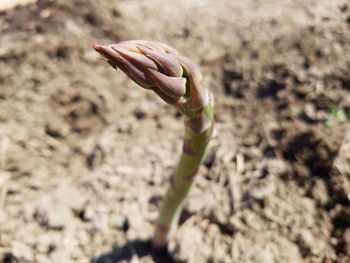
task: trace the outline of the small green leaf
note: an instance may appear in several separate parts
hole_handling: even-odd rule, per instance
[[[335,200],[331,199],[330,199],[326,205],[326,209],[330,210],[333,209],[336,205],[336,204]]]
[[[291,25],[296,24],[295,21],[292,16],[287,15],[286,17],[285,15],[285,21],[289,24],[293,24]]]
[[[331,105],[329,108],[331,115],[336,116],[338,114],[339,110],[339,106],[337,105]]]
[[[344,122],[348,120],[348,118],[344,110],[342,109],[340,109],[337,114],[337,120],[340,122]]]
[[[337,124],[345,122],[348,120],[348,116],[347,116],[346,112],[337,105],[331,105],[329,108],[330,114],[329,118],[325,122],[325,126],[329,128],[334,126]]]
[[[86,48],[84,47],[79,47],[79,50],[80,54],[85,54],[86,50]]]
[[[328,128],[330,128],[334,126],[334,121],[333,121],[329,119],[325,121],[325,126]]]

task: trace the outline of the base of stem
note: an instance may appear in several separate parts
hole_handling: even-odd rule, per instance
[[[160,251],[167,251],[168,242],[154,239],[152,241],[152,245],[153,249]]]
[[[154,248],[162,250],[162,249],[166,249],[172,234],[171,233],[173,232],[171,228],[172,227],[167,224],[161,223],[157,223],[155,229],[154,237],[152,243]]]

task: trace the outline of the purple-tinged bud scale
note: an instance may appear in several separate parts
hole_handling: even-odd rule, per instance
[[[175,49],[165,44],[156,41],[136,40],[129,40],[117,44],[107,45],[94,45],[93,48],[109,60],[112,64],[119,68],[129,77],[139,85],[144,88],[153,90],[156,93],[167,103],[180,106],[181,105],[187,104],[186,108],[192,112],[198,111],[208,105],[209,101],[209,94],[202,82],[202,76],[197,66],[189,59],[180,55]]]
[[[170,97],[177,99],[181,98],[180,97],[185,95],[186,91],[186,80],[185,78],[177,77],[170,77],[163,74],[155,70],[151,69],[147,70],[151,76],[158,87],[159,89]]]

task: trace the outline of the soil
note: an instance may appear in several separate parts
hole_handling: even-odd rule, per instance
[[[347,1],[312,0],[258,1],[209,0],[149,1],[125,0],[43,0],[0,13],[0,263],[25,262],[92,262],[96,263],[125,262],[162,262],[321,263],[350,262],[350,225],[349,136],[343,139],[349,127],[347,120],[350,110],[350,5]],[[94,44],[113,43],[128,39],[153,39],[168,43],[197,62],[208,85],[215,95],[218,133],[185,208],[179,229],[170,244],[168,253],[156,253],[149,244],[159,204],[181,151],[182,118],[177,111],[146,90],[142,89],[107,65],[90,46]]]

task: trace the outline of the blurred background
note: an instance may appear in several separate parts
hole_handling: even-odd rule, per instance
[[[0,0],[0,262],[106,263],[117,262],[160,262],[321,263],[350,262],[350,140],[348,120],[350,109],[350,4],[347,0],[332,1],[326,0],[245,0],[180,0],[176,1],[158,0],[41,0],[17,7],[14,0]],[[215,95],[218,136],[213,142],[195,188],[188,199],[178,232],[169,247],[170,255],[163,259],[151,254],[147,241],[151,238],[159,204],[181,152],[183,127],[179,112],[165,104],[153,94],[135,85],[120,72],[116,72],[90,47],[94,44],[114,43],[129,39],[150,39],[167,43],[195,61],[200,67],[206,82]]]

